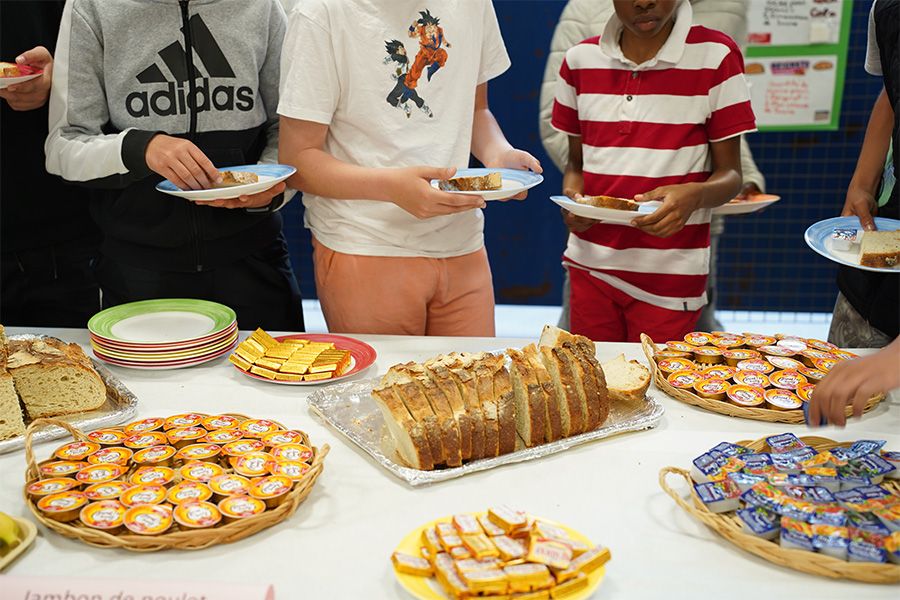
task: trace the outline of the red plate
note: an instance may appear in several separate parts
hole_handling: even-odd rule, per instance
[[[289,385],[311,385],[328,384],[352,376],[365,370],[375,362],[377,354],[373,347],[366,343],[354,338],[339,335],[306,333],[281,336],[275,338],[278,342],[290,339],[303,339],[316,342],[333,342],[338,350],[349,350],[351,354],[351,365],[347,372],[337,377],[315,381],[276,381],[242,370],[235,365],[235,369],[246,376],[269,383]]]

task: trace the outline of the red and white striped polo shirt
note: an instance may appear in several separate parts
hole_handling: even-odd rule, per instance
[[[741,54],[734,41],[724,33],[693,25],[689,1],[680,3],[672,32],[656,57],[640,65],[625,58],[619,45],[622,24],[614,14],[601,37],[590,38],[569,50],[560,69],[551,126],[569,135],[582,137],[584,194],[630,198],[663,185],[705,181],[711,174],[710,142],[721,141],[756,129]],[[673,310],[697,310],[706,304],[706,284],[709,260],[709,209],[696,210],[683,230],[668,238],[659,238],[627,225],[599,223],[584,232],[570,235],[563,259],[570,267],[583,269],[638,300]]]

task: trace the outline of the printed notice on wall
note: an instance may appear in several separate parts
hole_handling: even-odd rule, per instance
[[[750,87],[752,105],[759,127],[769,126],[822,125],[832,121],[838,57],[834,55],[764,58],[760,57],[749,59],[746,65],[746,77]]]
[[[845,0],[751,0],[748,12],[748,44],[752,46],[769,46],[831,44],[837,43],[841,29],[842,5]]]

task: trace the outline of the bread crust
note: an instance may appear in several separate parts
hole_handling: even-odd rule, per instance
[[[397,450],[402,460],[410,467],[422,470],[431,470],[435,467],[431,456],[430,447],[422,425],[414,419],[399,396],[395,386],[381,388],[377,388],[372,391],[373,399],[382,411],[385,421],[388,425],[394,438],[398,438],[398,433],[404,432],[410,443],[406,444],[398,441]],[[390,424],[397,424],[396,428]]]
[[[547,410],[543,390],[535,374],[523,352],[516,349],[507,349],[507,355],[511,358],[510,375],[516,401],[516,415],[517,431],[527,447],[538,445],[545,441],[546,419]]]
[[[608,196],[598,195],[600,196],[588,196],[577,199],[576,202],[600,208],[608,208],[617,210],[634,211],[638,211],[639,204],[632,200]]]
[[[542,390],[546,409],[545,426],[545,441],[550,442],[563,438],[560,408],[560,399],[550,376],[539,355],[538,348],[534,344],[530,344],[523,349],[523,353],[529,363]]]

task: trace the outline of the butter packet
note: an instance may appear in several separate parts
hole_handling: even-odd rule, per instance
[[[744,471],[756,475],[764,475],[774,471],[774,465],[770,454],[765,453],[743,455],[740,459],[744,461]]]
[[[727,479],[722,481],[702,483],[694,485],[694,489],[706,507],[713,513],[722,513],[736,510],[740,505],[741,492],[737,485]]]
[[[853,460],[843,469],[852,469],[852,472],[867,476],[874,484],[881,483],[885,476],[897,470],[892,464],[877,454],[870,453]]]
[[[890,561],[896,564],[900,564],[900,532],[896,531],[886,538],[884,542],[884,548]]]
[[[848,556],[848,549],[850,541],[848,528],[819,523],[811,525],[813,534],[812,541],[814,549],[823,554],[842,560],[847,560]]]
[[[862,562],[883,563],[887,562],[887,553],[884,548],[877,545],[871,542],[859,539],[854,539],[849,543],[848,550],[848,560],[851,562]]]
[[[872,514],[876,516],[886,528],[892,532],[896,532],[900,531],[900,504],[895,504],[889,507],[879,508],[874,510]]]
[[[760,507],[751,507],[743,509],[737,511],[736,514],[742,523],[742,528],[745,533],[759,537],[763,539],[773,540],[779,535],[780,529],[780,516],[776,513],[772,512]]]
[[[882,450],[880,454],[882,458],[895,467],[895,470],[885,475],[886,478],[893,479],[900,479],[900,452],[891,452]]]
[[[785,433],[766,438],[766,441],[772,453],[779,454],[794,451],[808,446],[793,433]]]
[[[830,504],[835,502],[835,498],[826,488],[813,486],[805,487],[806,486],[788,485],[783,488],[787,495],[798,500],[814,504]]]
[[[807,523],[783,516],[780,522],[780,545],[782,548],[802,550],[811,552],[815,551],[812,540],[813,536],[812,526]]]
[[[847,517],[846,510],[836,504],[830,504],[828,505],[818,505],[814,506],[812,514],[810,515],[809,522],[813,524],[824,524],[843,527],[847,524]]]
[[[783,493],[774,486],[767,482],[762,482],[755,485],[749,490],[741,494],[741,499],[750,506],[760,507],[780,515],[783,509],[786,498]]]
[[[757,475],[741,471],[741,472],[730,473],[726,476],[730,481],[737,485],[742,493],[748,490],[758,483],[767,481],[766,477],[762,475]]]
[[[736,457],[741,458],[743,455],[755,453],[749,448],[728,442],[722,442],[710,449],[711,452],[715,451],[730,457]]]

